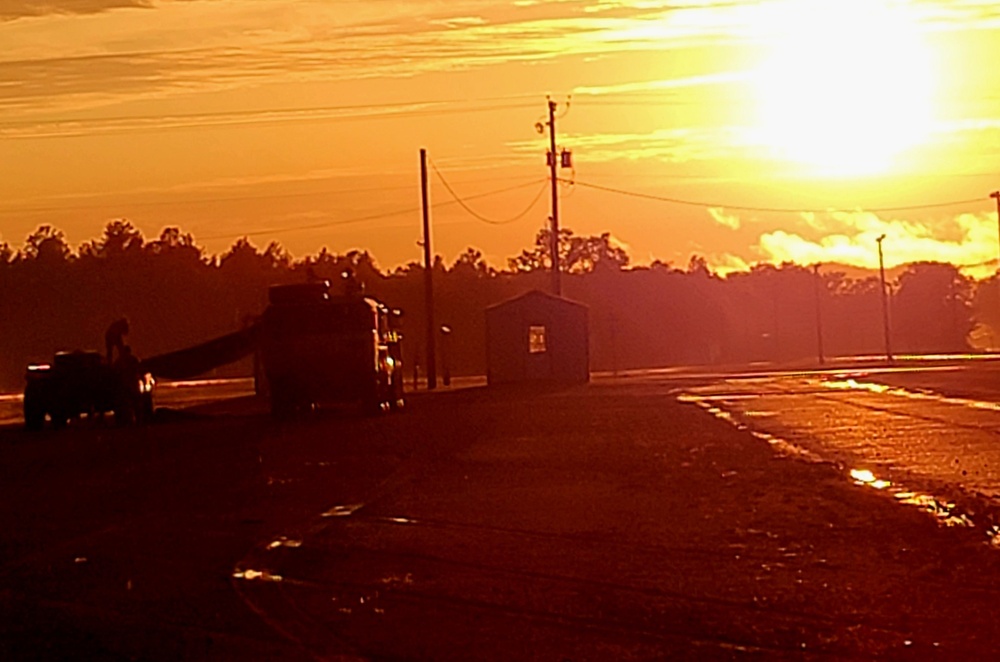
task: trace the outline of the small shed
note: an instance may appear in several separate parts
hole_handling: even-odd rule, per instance
[[[548,382],[579,383],[589,381],[589,345],[588,308],[582,304],[537,290],[533,290],[521,296],[490,306],[486,311],[487,378],[490,385],[524,382]]]

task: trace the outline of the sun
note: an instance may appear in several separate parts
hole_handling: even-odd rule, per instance
[[[904,152],[925,142],[930,137],[934,86],[933,59],[909,4],[884,0],[793,0],[764,4],[756,31],[768,53],[750,77],[756,94],[757,120],[754,130],[758,141],[775,156],[803,165],[815,174],[827,176],[854,176],[885,173],[897,165]]]

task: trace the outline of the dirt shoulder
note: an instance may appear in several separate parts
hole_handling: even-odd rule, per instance
[[[987,546],[979,530],[941,528],[931,517],[874,490],[853,485],[843,469],[776,456],[765,442],[676,400],[662,385],[592,385],[552,394],[491,396],[487,390],[447,394],[429,401],[413,434],[425,434],[427,445],[408,470],[350,517],[330,519],[305,532],[297,546],[253,553],[246,560],[283,578],[283,585],[260,583],[245,589],[256,607],[279,622],[294,613],[300,644],[322,655],[344,654],[381,659],[628,659],[834,656],[845,658],[955,659],[996,657],[1000,553]]]

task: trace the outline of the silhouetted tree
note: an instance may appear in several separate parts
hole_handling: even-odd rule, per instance
[[[144,241],[141,231],[136,228],[127,219],[119,219],[108,223],[101,238],[84,243],[80,248],[80,257],[114,259],[125,257],[139,257],[142,252]]]
[[[589,273],[599,264],[621,269],[627,266],[630,260],[625,249],[612,245],[610,233],[604,233],[596,237],[575,236],[570,229],[560,227],[558,246],[561,272],[572,273]],[[512,271],[523,273],[551,269],[551,230],[544,228],[536,234],[535,245],[531,250],[523,250],[520,256],[508,259],[508,266]]]
[[[193,236],[189,233],[182,233],[178,227],[167,227],[162,230],[158,239],[146,243],[144,250],[146,254],[160,258],[168,258],[177,262],[193,265],[203,263],[205,256],[204,249],[195,244]]]
[[[711,276],[711,272],[708,266],[707,259],[703,256],[694,254],[690,257],[686,272],[691,275],[695,275],[707,278]]]
[[[954,265],[934,262],[922,262],[909,265],[899,278],[898,290],[893,294],[891,307],[893,334],[899,351],[920,352],[942,352],[969,351],[968,336],[975,324],[972,315],[972,283]]]
[[[453,274],[460,275],[470,275],[476,278],[487,278],[494,277],[497,273],[495,269],[487,264],[480,250],[468,247],[463,253],[459,255],[449,271]]]
[[[72,251],[67,243],[63,232],[48,225],[43,225],[27,237],[21,255],[29,261],[33,261],[46,266],[52,266],[68,261],[72,255]]]
[[[129,339],[141,357],[176,349],[235,330],[247,319],[264,311],[268,285],[322,277],[338,283],[342,272],[349,267],[373,295],[404,311],[405,361],[425,355],[424,269],[417,260],[383,274],[370,252],[355,249],[342,255],[325,249],[296,261],[275,241],[260,250],[244,236],[218,257],[210,256],[178,227],[167,227],[148,243],[131,223],[121,218],[108,224],[100,238],[83,243],[75,254],[61,231],[45,225],[31,234],[19,250],[0,242],[0,319],[17,321],[6,326],[0,358],[0,386],[15,389],[22,381],[25,361],[50,357],[53,350],[99,345],[109,321],[126,314],[134,331]],[[723,276],[713,274],[705,257],[694,255],[683,269],[658,261],[647,267],[630,267],[628,254],[608,233],[587,237],[563,228],[560,234],[564,294],[590,307],[592,364],[598,370],[726,361],[785,360],[816,356],[816,299],[823,309],[824,342],[828,356],[882,351],[879,278],[849,278],[837,271],[815,273],[796,264],[762,265]],[[532,247],[508,261],[509,270],[494,270],[479,250],[469,247],[448,266],[439,255],[434,259],[436,321],[450,326],[453,373],[484,373],[484,308],[532,289],[549,289],[549,231],[540,231]],[[1000,301],[995,278],[975,285],[948,264],[912,264],[900,278],[892,303],[894,339],[900,351],[956,351],[964,349],[974,316],[970,304],[974,291],[981,320],[992,312],[1000,328]]]

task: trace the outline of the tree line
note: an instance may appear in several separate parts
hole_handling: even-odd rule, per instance
[[[100,237],[71,248],[60,230],[44,225],[28,236],[20,249],[0,242],[0,390],[19,390],[26,363],[49,359],[55,350],[100,347],[107,324],[123,316],[130,320],[130,343],[141,358],[189,346],[238,329],[264,311],[268,285],[324,278],[336,281],[349,268],[370,294],[404,311],[404,361],[411,367],[424,361],[424,268],[416,262],[383,271],[370,253],[356,249],[340,255],[326,250],[294,260],[276,241],[259,248],[246,238],[237,239],[222,255],[208,255],[191,234],[170,226],[150,240],[125,219],[109,222]],[[598,370],[755,361],[816,360],[821,341],[825,355],[877,354],[883,350],[881,295],[878,276],[851,278],[831,267],[816,270],[795,264],[763,264],[721,277],[711,272],[704,259],[696,256],[683,268],[659,261],[647,266],[632,266],[630,256],[607,235],[579,236],[564,228],[558,241],[564,295],[589,306],[592,368]],[[993,329],[1000,329],[1000,295],[995,278],[974,282],[951,264],[927,262],[908,265],[891,285],[890,305],[893,348],[898,352],[967,352],[975,341],[993,345]],[[531,290],[549,288],[550,234],[542,229],[534,244],[499,269],[486,263],[481,252],[470,247],[451,264],[435,258],[435,321],[450,328],[448,355],[452,374],[485,373],[485,307]]]

